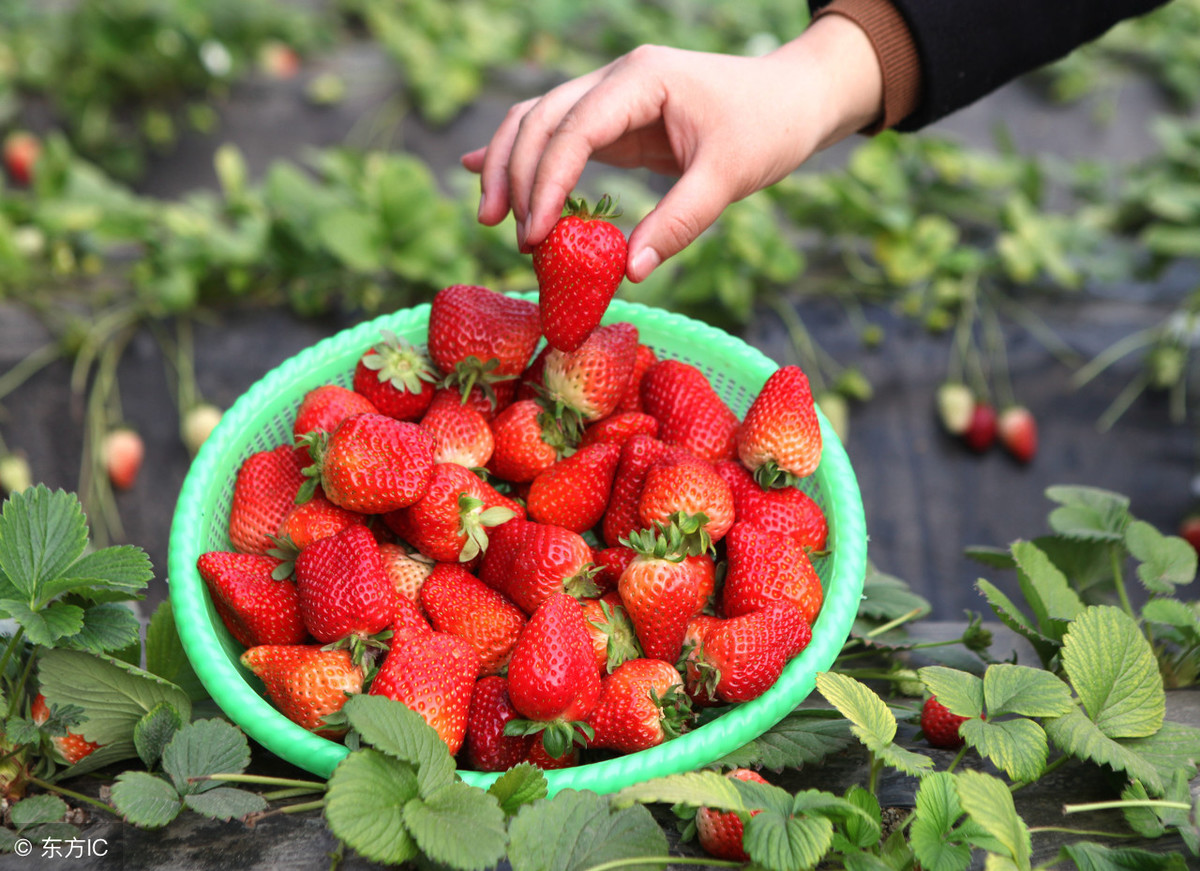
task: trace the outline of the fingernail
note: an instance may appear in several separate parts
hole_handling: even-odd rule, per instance
[[[653,248],[644,248],[636,254],[630,263],[628,272],[632,280],[639,281],[647,277],[661,262],[661,258]]]
[[[486,201],[486,192],[481,191],[477,215],[478,220],[482,220],[484,213]]]

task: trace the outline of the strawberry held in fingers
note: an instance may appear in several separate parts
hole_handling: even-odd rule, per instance
[[[821,429],[808,378],[798,366],[785,366],[773,373],[755,398],[746,414],[737,436],[737,452],[742,461],[763,487],[793,485],[800,479],[811,475],[819,464],[822,447]]]
[[[480,663],[478,655],[469,641],[446,633],[432,632],[428,633],[406,633],[395,636],[391,648],[372,681],[369,691],[370,695],[380,695],[402,703],[421,715],[447,745],[452,755],[458,752],[465,738],[472,691],[479,674]]]
[[[286,717],[306,729],[326,737],[337,737],[345,732],[345,728],[329,728],[324,726],[325,718],[341,709],[350,695],[361,693],[363,686],[363,669],[351,660],[350,653],[343,649],[328,649],[315,645],[260,645],[248,649],[241,656],[241,662],[262,681],[269,698]]]
[[[588,746],[607,748],[625,753],[633,753],[656,746],[679,735],[691,717],[690,703],[684,693],[681,676],[672,663],[654,659],[638,658],[624,662],[602,680],[601,696],[586,722],[594,730]]]
[[[610,220],[619,214],[610,197],[604,195],[592,210],[583,199],[568,198],[564,212],[547,237],[534,248],[532,256],[534,270],[538,280],[541,329],[551,347],[569,352],[579,348],[598,325],[626,272],[627,242],[623,232]]]
[[[215,610],[230,633],[242,646],[249,647],[264,644],[298,645],[308,639],[308,633],[301,615],[298,590],[290,579],[277,579],[274,574],[282,561],[271,556],[225,552],[206,552],[197,559],[197,568],[211,596]]]
[[[427,356],[421,351],[388,331],[383,331],[383,340],[371,348],[358,360],[353,377],[354,390],[369,400],[381,413],[399,420],[414,421],[419,419],[430,405],[440,376]]]
[[[332,434],[315,433],[303,440],[314,463],[304,470],[309,479],[299,497],[302,502],[319,484],[330,501],[345,508],[366,514],[384,513],[413,504],[425,495],[433,470],[434,438],[428,431],[411,422],[399,421],[382,414],[361,414],[345,419]]]
[[[295,562],[295,573],[301,613],[305,624],[314,638],[323,643],[337,642],[351,636],[363,639],[378,634],[390,626],[394,618],[398,594],[384,570],[376,540],[366,526],[351,526],[338,534],[316,541],[298,555]]]

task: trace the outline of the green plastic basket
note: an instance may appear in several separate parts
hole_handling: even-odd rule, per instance
[[[170,597],[182,644],[203,685],[220,708],[254,740],[284,760],[326,778],[348,751],[343,745],[318,736],[290,722],[260,694],[260,684],[238,661],[243,648],[231,637],[217,615],[195,564],[203,552],[232,549],[226,530],[236,473],[248,455],[291,441],[295,409],[309,389],[331,381],[348,387],[358,358],[386,329],[415,344],[424,345],[430,305],[426,304],[379,317],[324,340],[280,364],[256,383],[227,411],[197,455],[182,486],[171,529],[168,563]],[[826,594],[807,649],[790,663],[776,684],[758,699],[728,709],[692,731],[649,750],[546,773],[551,794],[568,787],[606,793],[655,777],[705,766],[756,738],[793,710],[814,688],[816,674],[829,668],[847,638],[861,598],[866,566],[866,528],[859,489],[845,449],[822,415],[823,455],[818,469],[806,482],[806,490],[824,509],[829,527],[829,554],[814,561]],[[630,321],[638,327],[640,338],[661,356],[682,359],[702,369],[732,409],[741,417],[776,365],[756,349],[718,329],[672,312],[617,300],[610,305],[605,321]],[[486,787],[498,775],[464,770],[460,774],[465,782]]]

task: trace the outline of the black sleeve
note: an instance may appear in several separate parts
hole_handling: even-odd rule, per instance
[[[890,0],[909,26],[921,65],[921,97],[918,109],[895,127],[905,131],[917,130],[971,103],[1017,77],[1066,56],[1076,48],[1103,35],[1112,25],[1164,5],[1167,0]],[[810,8],[815,12],[831,0],[810,0]]]

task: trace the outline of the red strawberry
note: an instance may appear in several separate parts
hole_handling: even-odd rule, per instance
[[[1190,513],[1179,523],[1178,535],[1189,543],[1200,555],[1200,513]]]
[[[514,401],[539,398],[544,391],[543,373],[547,356],[555,349],[548,345],[544,345],[523,372],[518,380]]]
[[[266,554],[276,546],[272,539],[278,535],[284,518],[296,504],[296,495],[305,481],[303,470],[308,459],[305,452],[288,445],[281,445],[273,449],[256,452],[246,459],[240,467],[235,479],[229,523],[229,537],[235,549],[248,553]]]
[[[352,636],[364,638],[381,632],[392,624],[396,611],[398,594],[384,570],[376,539],[366,527],[359,525],[313,543],[296,556],[295,573],[301,613],[309,631],[319,642],[330,643]]]
[[[524,517],[524,511],[520,505],[497,491],[471,471],[456,463],[435,464],[427,492],[419,501],[404,509],[384,514],[384,521],[390,529],[428,558],[440,562],[468,562],[487,550],[488,543],[488,529],[503,524],[516,517]]]
[[[587,427],[580,442],[580,446],[603,442],[622,445],[633,436],[641,434],[657,438],[659,426],[657,419],[647,414],[639,412],[618,412]]]
[[[715,464],[716,471],[730,485],[734,499],[735,516],[738,522],[745,522],[767,530],[790,534],[800,547],[818,551],[825,550],[828,532],[827,520],[819,504],[800,489],[793,487],[763,489],[741,463],[734,461],[722,461]]]
[[[737,862],[746,862],[750,859],[743,846],[744,821],[738,813],[731,811],[719,811],[706,807],[700,807],[697,812],[695,819],[698,840],[701,847],[712,856]],[[740,768],[727,772],[725,777],[764,784],[768,783],[763,777],[750,769]],[[755,810],[748,813],[751,817],[762,811]]]
[[[600,695],[600,676],[595,664],[591,642],[579,601],[564,593],[554,593],[533,614],[522,631],[513,652],[508,673],[510,700],[522,716],[537,723],[547,751],[553,758],[560,758],[577,740],[576,723],[586,719]]]
[[[611,199],[605,194],[593,209],[589,209],[585,201],[568,198],[564,213],[546,238],[534,248],[532,258],[538,282],[542,332],[552,347],[568,352],[579,348],[598,325],[625,273],[627,245],[624,233],[609,220],[616,216]]]
[[[615,412],[639,412],[643,411],[641,396],[641,382],[647,370],[658,361],[657,355],[649,345],[639,344],[637,348],[634,366],[625,393],[619,403]]]
[[[660,420],[659,439],[668,444],[682,446],[697,456],[712,462],[735,457],[739,420],[698,368],[678,360],[663,360],[651,366],[643,377],[641,387],[642,410]]]
[[[619,595],[614,591],[599,598],[581,599],[586,624],[591,638],[597,667],[602,674],[608,674],[622,663],[642,655],[632,623]]]
[[[616,546],[633,531],[642,528],[638,514],[638,504],[647,472],[650,466],[670,448],[665,443],[647,435],[635,435],[622,445],[617,469],[615,473],[610,499],[604,516],[602,530],[604,541],[611,546]]]
[[[352,525],[364,524],[366,520],[365,515],[337,505],[326,498],[319,488],[308,501],[293,506],[281,523],[279,538],[288,540],[298,552],[316,540],[335,534]]]
[[[964,435],[969,428],[976,401],[975,397],[970,388],[960,382],[945,382],[938,387],[935,400],[939,419],[946,432],[955,436]]]
[[[306,394],[299,405],[293,428],[294,439],[298,440],[310,432],[316,431],[333,432],[345,418],[358,414],[380,412],[366,396],[344,387],[334,384],[325,384],[313,389]]]
[[[945,749],[957,749],[963,746],[964,741],[959,732],[959,727],[970,718],[953,714],[934,697],[930,696],[923,705],[920,720],[921,729],[927,742],[934,747]]]
[[[796,605],[781,599],[759,610],[727,619],[707,630],[703,643],[694,661],[701,680],[700,690],[708,696],[729,703],[745,702],[759,697],[777,681],[788,661],[806,646],[811,637],[811,630]]]
[[[509,599],[456,563],[438,563],[421,588],[421,604],[434,629],[464,638],[471,643],[481,658],[481,675],[500,674],[506,667],[518,636],[526,621],[525,614]]]
[[[560,423],[535,400],[516,400],[493,418],[490,425],[494,439],[494,448],[487,466],[490,472],[500,478],[516,483],[531,482],[540,472],[552,465],[568,451],[568,439]]]
[[[394,636],[392,645],[373,680],[369,691],[370,695],[381,695],[401,702],[421,715],[447,745],[452,755],[459,751],[465,738],[472,691],[479,674],[480,662],[474,647],[464,639],[442,632],[410,633]]]
[[[345,419],[332,434],[318,433],[305,438],[314,464],[304,470],[309,479],[301,500],[319,483],[328,499],[345,508],[367,514],[384,513],[413,504],[426,494],[434,466],[433,456],[434,440],[430,433],[416,424],[397,420],[382,414],[360,414]]]
[[[1037,452],[1038,437],[1036,421],[1030,410],[1023,406],[1015,405],[1007,408],[999,415],[996,426],[1001,443],[1013,458],[1022,463],[1029,463]]]
[[[734,500],[731,488],[710,463],[687,454],[671,453],[652,463],[647,471],[638,503],[638,519],[640,528],[648,528],[657,523],[666,522],[677,513],[706,517],[703,526],[713,542],[719,541],[729,530],[734,520]]]
[[[586,721],[594,733],[588,745],[630,753],[656,746],[680,734],[691,715],[690,703],[684,692],[681,678],[672,663],[654,659],[638,658],[625,661],[603,679],[600,698]]]
[[[592,560],[596,567],[593,579],[602,590],[615,590],[619,581],[620,576],[628,565],[637,555],[632,549],[624,545],[615,546],[601,549],[593,549],[593,555]]]
[[[379,557],[383,562],[383,568],[399,595],[419,606],[421,599],[421,586],[432,571],[435,564],[433,560],[417,551],[408,549],[404,545],[386,542],[379,546]]]
[[[357,362],[353,377],[353,390],[364,396],[383,414],[399,420],[410,421],[418,420],[430,405],[439,375],[426,355],[391,332],[383,331],[383,340],[368,350]]]
[[[964,441],[970,449],[978,453],[983,453],[990,449],[995,440],[997,432],[997,417],[994,407],[986,401],[978,400],[974,406],[970,422],[963,436]]]
[[[517,389],[515,380],[489,382],[486,389],[477,385],[472,387],[464,400],[461,389],[453,387],[441,387],[436,390],[432,404],[445,401],[447,397],[453,397],[454,401],[469,405],[490,421],[513,402]]]
[[[418,633],[426,633],[434,630],[421,604],[413,601],[402,595],[398,595],[395,600],[396,608],[389,625],[394,637],[412,630]]]
[[[812,474],[819,464],[822,447],[820,425],[808,378],[798,366],[783,366],[771,375],[748,409],[737,437],[738,456],[763,487],[795,484],[797,480]]]
[[[347,698],[363,690],[363,669],[352,662],[349,652],[343,649],[328,649],[315,645],[260,645],[249,649],[241,655],[241,663],[262,680],[269,698],[286,717],[306,729],[328,737],[338,737],[346,729],[322,727],[326,717],[341,710]]]
[[[811,624],[816,618],[823,600],[823,591],[820,580],[805,551],[787,534],[767,530],[740,521],[733,526],[726,539],[727,571],[722,591],[722,612],[730,618],[757,610],[776,600],[785,599],[797,604],[806,622]]]
[[[477,681],[472,692],[464,748],[468,763],[475,771],[502,772],[526,760],[534,740],[530,735],[509,736],[504,733],[505,724],[521,717],[509,699],[506,678],[498,676],[484,676]]]
[[[428,351],[435,365],[447,375],[447,382],[459,388],[462,395],[466,395],[476,386],[486,391],[497,382],[520,377],[533,355],[541,332],[537,305],[478,286],[453,285],[438,292],[431,305],[428,330]]]
[[[703,609],[714,591],[715,571],[713,560],[706,552],[710,543],[697,525],[690,525],[684,533],[676,526],[643,531],[632,535],[629,543],[638,554],[629,564],[619,579],[618,592],[629,614],[646,657],[674,662],[679,659],[689,620]]]
[[[260,68],[270,77],[277,80],[287,80],[295,77],[300,68],[300,58],[295,49],[286,43],[275,40],[264,43],[260,48],[258,56]]]
[[[430,406],[421,420],[421,426],[431,433],[435,439],[434,456],[435,463],[456,463],[468,468],[482,468],[487,464],[494,450],[495,441],[489,421],[479,410],[470,404],[463,404],[455,394],[443,392]]]
[[[503,594],[527,614],[532,614],[553,593],[566,592],[577,597],[596,594],[598,590],[592,578],[592,550],[580,534],[566,528],[522,519],[514,519],[495,530],[490,537],[489,546],[479,566],[479,578],[486,584]]]
[[[552,350],[545,357],[542,379],[545,390],[543,401],[548,410],[553,410],[557,418],[563,418],[569,432],[579,429],[579,424],[598,421],[612,414],[627,389],[636,359],[638,340],[638,330],[632,323],[620,322],[597,327],[578,348],[572,351]]]
[[[28,185],[32,181],[34,169],[41,155],[42,147],[40,139],[30,132],[24,131],[15,131],[5,138],[3,149],[3,158],[6,170],[14,183],[20,185]]]
[[[720,703],[703,684],[703,676],[698,664],[701,651],[709,632],[722,624],[725,618],[702,612],[689,619],[685,634],[680,666],[684,679],[685,687],[694,708],[714,705]]]
[[[75,765],[100,747],[100,744],[86,740],[82,735],[65,730],[63,735],[51,735],[51,741],[58,753],[68,765]],[[43,695],[38,692],[31,705],[30,716],[34,723],[40,726],[50,719],[50,709]]]
[[[583,448],[542,471],[531,483],[526,504],[530,518],[542,523],[562,526],[580,533],[590,529],[600,523],[608,504],[621,449],[611,444],[597,444]]]
[[[103,459],[108,476],[113,486],[120,490],[129,490],[134,486],[144,459],[145,447],[142,437],[134,430],[127,427],[122,427],[110,431],[105,435],[101,449]]]
[[[289,579],[277,579],[273,574],[281,564],[281,560],[265,555],[221,552],[206,552],[197,559],[197,568],[207,587],[218,615],[233,637],[245,647],[267,644],[296,645],[308,640],[308,632],[302,619],[297,588]]]
[[[544,770],[559,770],[573,767],[579,764],[580,754],[578,746],[573,746],[557,758],[553,757],[547,752],[543,741],[533,740],[530,745],[528,754],[524,761]]]

